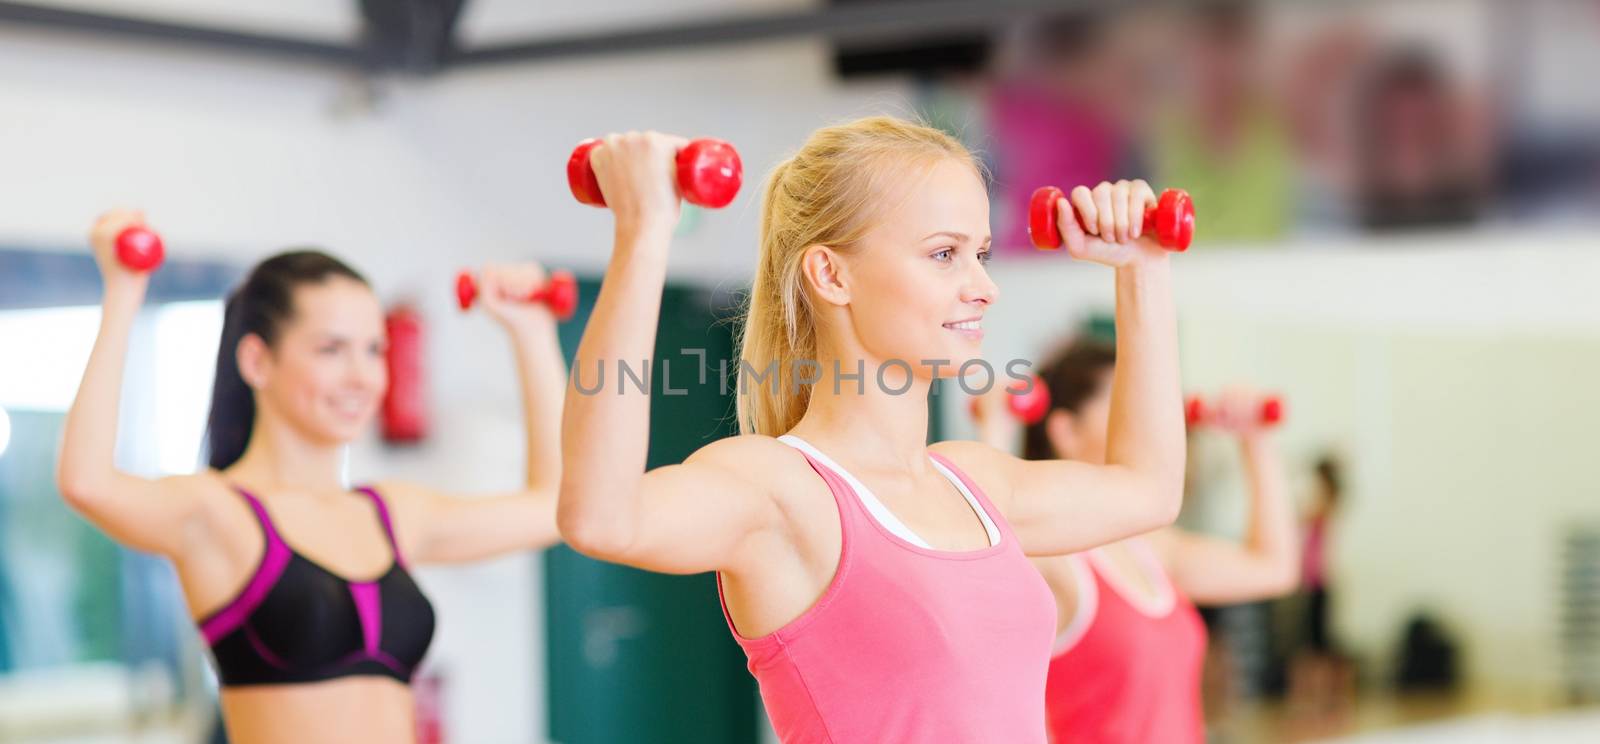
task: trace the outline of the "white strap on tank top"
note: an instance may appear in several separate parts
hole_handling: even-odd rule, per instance
[[[778,440],[807,454],[833,471],[854,490],[859,500],[874,519],[891,533],[912,544],[925,549],[934,550],[927,542],[913,532],[862,483],[837,463],[805,440],[791,434],[778,437]],[[930,457],[930,461],[941,474],[954,485],[981,521],[985,529],[990,547],[1000,543],[1000,532],[986,511],[960,478],[938,461]]]

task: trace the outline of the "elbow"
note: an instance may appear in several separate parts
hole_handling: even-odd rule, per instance
[[[99,479],[76,470],[65,467],[59,467],[56,476],[56,486],[66,504],[76,512],[85,513],[91,509],[96,495],[104,491]]]
[[[595,519],[586,517],[564,516],[558,518],[558,530],[562,541],[574,550],[589,557],[610,562],[619,562],[626,551],[628,541],[621,531],[610,527]]]
[[[563,486],[557,510],[556,524],[561,540],[574,550],[589,557],[615,562],[625,553],[630,541],[620,518],[580,508],[581,497],[576,495],[573,488]]]
[[[1285,596],[1294,593],[1300,586],[1300,575],[1297,564],[1291,559],[1262,556],[1258,559],[1258,565],[1249,599],[1262,600]]]
[[[1270,588],[1274,596],[1286,596],[1299,590],[1301,583],[1301,575],[1298,567],[1293,559],[1284,561],[1279,567]]]
[[[1152,529],[1159,529],[1173,525],[1177,520],[1181,510],[1181,499],[1174,500],[1170,499],[1162,502],[1154,511]]]
[[[1143,523],[1140,531],[1148,531],[1169,526],[1177,520],[1182,508],[1185,485],[1181,464],[1177,469],[1149,466],[1141,468],[1128,467],[1131,476],[1130,503],[1137,503]]]
[[[1175,523],[1181,511],[1183,499],[1183,489],[1181,481],[1175,484],[1165,479],[1159,479],[1151,485],[1152,493],[1150,516],[1152,529],[1165,527]]]

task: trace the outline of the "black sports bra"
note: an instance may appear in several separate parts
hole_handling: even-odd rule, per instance
[[[393,552],[393,562],[384,574],[371,581],[353,582],[296,553],[281,539],[261,501],[243,489],[235,487],[253,509],[264,533],[265,547],[261,561],[249,584],[232,601],[200,622],[200,629],[212,651],[222,685],[296,684],[357,675],[386,676],[408,684],[431,642],[435,620],[431,605],[408,573],[398,547],[384,499],[372,488],[357,489],[373,500]]]

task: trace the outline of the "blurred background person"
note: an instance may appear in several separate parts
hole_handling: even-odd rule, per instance
[[[1363,77],[1355,114],[1357,133],[1355,199],[1361,226],[1374,230],[1415,227],[1447,227],[1469,223],[1479,218],[1485,211],[1492,159],[1483,109],[1467,101],[1438,62],[1421,49],[1399,49],[1376,61]]]
[[[1335,519],[1343,496],[1343,479],[1339,461],[1330,455],[1324,455],[1315,462],[1312,501],[1302,523],[1300,598],[1304,601],[1300,612],[1304,622],[1291,662],[1288,695],[1290,709],[1314,727],[1325,730],[1338,724],[1340,716],[1347,715],[1353,691],[1353,670],[1348,660],[1341,655],[1331,627],[1332,620],[1329,557]]]
[[[1046,706],[1052,740],[1108,742],[1200,742],[1206,740],[1201,697],[1201,666],[1206,654],[1206,631],[1195,604],[1221,605],[1281,596],[1296,587],[1297,534],[1284,469],[1269,429],[1256,414],[1265,396],[1246,388],[1232,387],[1212,400],[1204,421],[1237,437],[1247,475],[1250,506],[1243,539],[1236,542],[1173,527],[1165,528],[1079,553],[1033,559],[1057,600],[1058,622],[1047,685]],[[1100,464],[1106,454],[1115,347],[1089,337],[1072,342],[1041,364],[1037,382],[1048,393],[1049,407],[1023,430],[1023,457],[1038,460],[1064,459]],[[1008,411],[1010,391],[998,389],[977,400],[978,428],[983,442],[1004,452],[1015,448],[1018,420]]]
[[[1270,86],[1268,53],[1263,44],[1259,2],[1205,2],[1176,13],[1164,38],[1174,50],[1165,77],[1165,115],[1152,137],[1154,169],[1161,183],[1180,184],[1204,207],[1204,241],[1266,244],[1287,234],[1296,206],[1294,151],[1281,98]]]
[[[1047,19],[1025,27],[996,62],[983,101],[988,128],[983,137],[994,163],[992,174],[1003,209],[995,211],[996,246],[1002,251],[1020,251],[1028,246],[1027,199],[1032,190],[1043,183],[1073,184],[1142,177],[1149,171],[1140,147],[1138,126],[1148,88],[1148,68],[1137,52],[1137,22],[1108,11],[1087,11]]]
[[[450,282],[462,266],[533,261],[577,274],[580,303],[556,336],[570,359],[606,265],[593,240],[605,214],[575,202],[563,175],[575,142],[607,132],[650,129],[725,139],[739,148],[747,183],[727,210],[685,210],[663,287],[647,467],[663,467],[734,431],[719,364],[736,370],[734,326],[753,272],[759,178],[816,128],[879,113],[938,122],[988,163],[998,298],[983,320],[984,354],[997,368],[1050,347],[1066,318],[1109,328],[1111,300],[1092,272],[1027,244],[1027,200],[1034,189],[1132,175],[1195,195],[1198,239],[1174,272],[1184,383],[1205,391],[1247,379],[1267,388],[1294,383],[1293,412],[1273,434],[1294,495],[1311,498],[1321,456],[1338,451],[1345,496],[1320,551],[1330,591],[1325,625],[1346,671],[1334,685],[1343,713],[1300,727],[1294,657],[1307,628],[1299,603],[1233,605],[1211,614],[1206,729],[1219,741],[1600,741],[1600,590],[1600,531],[1589,452],[1600,399],[1586,394],[1600,365],[1600,252],[1594,249],[1600,190],[1600,1],[1388,0],[1155,4],[896,0],[335,1],[29,0],[0,7],[0,298],[0,510],[0,740],[23,742],[199,741],[216,707],[217,683],[167,562],[117,545],[67,507],[53,480],[63,423],[101,322],[99,273],[82,245],[82,225],[107,205],[137,201],[162,217],[170,252],[131,325],[116,467],[150,480],[196,469],[227,295],[269,244],[330,244],[371,279],[386,314],[410,307],[428,427],[415,442],[390,441],[376,425],[353,437],[345,467],[353,483],[386,477],[489,493],[517,489],[524,433],[514,376],[481,373],[516,363],[494,325],[461,313]],[[746,744],[771,735],[742,652],[728,637],[710,574],[664,577],[603,564],[561,548],[465,566],[414,571],[442,621],[413,691],[421,741]],[[1183,527],[1236,540],[1247,519],[1242,457],[1231,437],[1195,433]],[[941,439],[975,436],[961,395],[933,396],[929,433]]]

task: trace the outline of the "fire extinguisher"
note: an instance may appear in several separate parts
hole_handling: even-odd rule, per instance
[[[417,744],[446,744],[448,738],[444,714],[444,676],[435,670],[428,670],[413,681],[414,711]]]
[[[402,304],[389,312],[386,317],[388,339],[387,360],[389,383],[383,402],[381,420],[382,437],[387,441],[397,443],[416,442],[425,437],[428,423],[426,385],[423,361],[424,357],[423,329],[421,316],[410,306]]]

